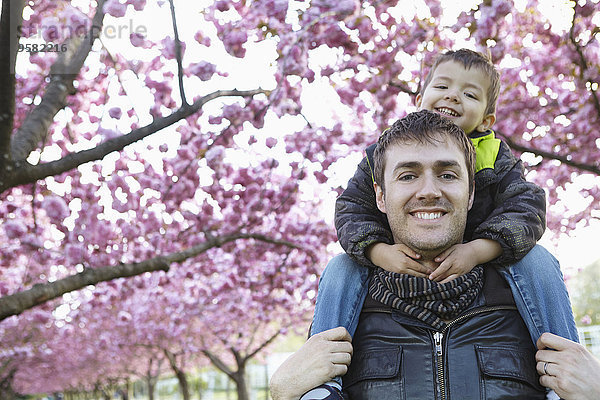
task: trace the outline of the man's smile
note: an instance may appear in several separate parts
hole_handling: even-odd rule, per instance
[[[425,220],[435,220],[439,219],[447,213],[443,211],[414,211],[409,213],[409,214],[418,219]]]

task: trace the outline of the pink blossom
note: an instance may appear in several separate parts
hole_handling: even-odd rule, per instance
[[[137,11],[142,11],[144,8],[146,4],[146,0],[127,0],[127,4],[129,4],[133,5],[134,9]]]
[[[138,47],[147,48],[147,43],[144,36],[136,32],[130,34],[130,41],[133,46]]]
[[[222,12],[227,11],[230,7],[229,1],[224,0],[220,0],[215,3],[215,5],[216,9]]]
[[[102,127],[101,126],[98,130],[98,135],[100,135],[104,140],[108,140],[121,135],[118,132],[114,130]]]
[[[66,6],[62,13],[63,18],[67,21],[69,27],[69,31],[74,33],[75,35],[82,36],[86,34],[91,21],[89,17],[83,13],[78,9],[72,6]]]
[[[197,76],[203,81],[208,81],[213,75],[216,71],[216,65],[205,61],[201,61],[191,65],[188,69],[189,73]]]
[[[83,261],[84,254],[85,254],[81,244],[77,244],[69,243],[65,246],[65,254],[67,259],[71,263],[75,264],[79,263]]]
[[[22,237],[28,230],[26,226],[20,221],[14,220],[8,220],[2,224],[7,237],[10,239],[18,239]]]
[[[121,108],[117,107],[113,107],[108,110],[109,117],[116,119],[120,119],[122,115],[122,111]]]
[[[205,156],[206,161],[209,167],[213,168],[213,166],[217,166],[222,163],[223,159],[225,155],[225,147],[218,145],[212,147],[206,151]]]
[[[118,0],[107,0],[103,7],[103,11],[107,14],[109,14],[117,18],[125,16],[127,8],[127,4],[123,4]]]
[[[225,32],[223,36],[223,44],[225,48],[228,53],[235,57],[242,58],[245,56],[246,50],[243,46],[246,42],[248,38],[247,33],[243,30],[234,28],[230,25],[228,25],[223,28]]]
[[[55,43],[61,40],[61,30],[65,27],[60,22],[58,18],[54,16],[50,16],[43,19],[41,27],[42,31],[42,35],[43,39],[47,42],[51,42]]]
[[[70,215],[70,211],[65,201],[60,197],[51,195],[45,197],[42,203],[42,207],[45,211],[47,215],[53,223],[59,222]]]
[[[165,37],[160,43],[162,44],[162,48],[161,52],[165,58],[170,59],[176,59],[176,43],[174,39],[170,37]],[[186,46],[184,42],[180,42],[181,48],[181,56],[183,57],[185,50]]]
[[[265,143],[268,148],[274,148],[277,143],[277,139],[273,138],[274,137],[270,137],[266,139]]]

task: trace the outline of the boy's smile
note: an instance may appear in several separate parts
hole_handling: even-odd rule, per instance
[[[484,71],[476,67],[466,69],[460,62],[448,61],[438,65],[429,84],[421,94],[417,95],[417,106],[421,109],[425,109],[436,112],[451,120],[468,134],[474,131],[483,132],[490,128],[495,121],[495,114],[484,114],[487,106],[487,93],[490,83]]]

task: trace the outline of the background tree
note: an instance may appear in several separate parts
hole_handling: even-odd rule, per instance
[[[123,379],[147,366],[149,354],[141,356],[139,343],[155,350],[163,335],[187,361],[178,367],[191,368],[209,360],[235,379],[242,399],[244,364],[291,325],[304,331],[318,276],[328,257],[326,247],[336,239],[321,206],[353,170],[338,159],[359,154],[385,127],[414,108],[412,103],[434,55],[447,48],[466,46],[490,52],[503,74],[496,133],[522,153],[530,179],[547,188],[550,205],[548,225],[555,233],[566,233],[599,217],[598,146],[600,55],[597,0],[571,3],[569,24],[554,27],[539,10],[537,1],[484,0],[449,25],[440,1],[429,0],[420,6],[392,0],[354,1],[220,0],[208,4],[188,1],[102,0],[93,3],[3,0],[0,38],[2,71],[16,72],[0,74],[0,221],[5,239],[0,246],[0,386],[25,392],[70,388],[88,389]],[[93,351],[102,332],[115,325],[112,341],[123,346]],[[564,203],[559,195],[568,188],[579,188],[583,206]],[[75,375],[53,378],[44,371],[58,370],[57,364]],[[33,51],[33,43],[59,45],[47,51]],[[66,356],[70,342],[78,351],[78,361]],[[74,368],[85,361],[90,365],[110,364],[101,369]],[[157,18],[170,24],[140,24]],[[112,43],[115,33],[128,40]],[[130,358],[139,358],[139,365],[130,365]]]
[[[569,280],[569,286],[572,290],[572,301],[575,319],[578,324],[587,325],[596,325],[600,324],[600,295],[594,287],[594,283],[600,279],[600,260],[599,260],[583,268],[574,277]]]

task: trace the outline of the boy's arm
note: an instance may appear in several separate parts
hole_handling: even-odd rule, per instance
[[[367,256],[366,251],[369,246],[379,242],[392,244],[393,240],[386,215],[377,208],[371,167],[368,157],[377,145],[373,144],[366,149],[367,155],[360,163],[354,175],[349,181],[346,190],[336,199],[335,214],[335,225],[340,243],[344,250],[361,264],[373,267],[375,266]]]
[[[502,265],[511,265],[523,258],[535,245],[545,230],[545,192],[538,186],[525,180],[522,163],[511,153],[509,148],[504,142],[500,142],[499,150],[494,163],[494,168],[478,172],[485,175],[478,177],[477,191],[489,190],[493,201],[494,208],[474,230],[470,241],[452,246],[437,257],[436,261],[441,263],[435,271],[429,275],[429,279],[444,283],[468,272],[476,265],[492,261]],[[476,204],[469,214],[476,214],[483,211]]]
[[[499,243],[502,249],[502,254],[494,261],[504,265],[511,265],[523,258],[535,245],[542,235],[545,229],[545,218],[546,208],[545,193],[543,189],[535,184],[525,180],[522,162],[516,158],[505,143],[501,142],[499,153],[495,165],[495,172],[498,178],[493,190],[495,208],[489,215],[474,231],[472,239],[489,239]]]

